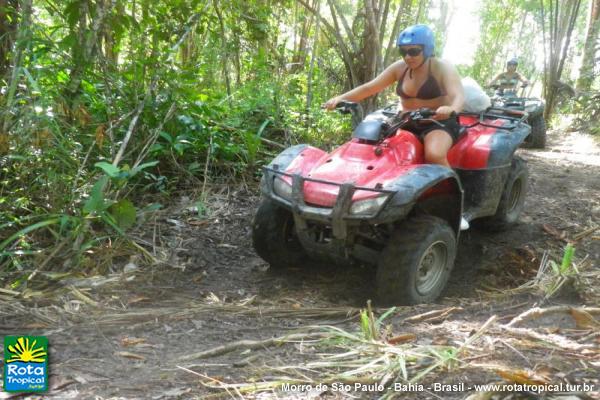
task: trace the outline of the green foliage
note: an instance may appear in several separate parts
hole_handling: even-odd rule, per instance
[[[382,334],[382,327],[383,321],[391,315],[396,311],[395,306],[389,309],[379,317],[380,318],[375,319],[371,306],[370,299],[367,303],[367,309],[360,310],[360,328],[362,336],[366,340],[379,340]]]
[[[48,1],[34,0],[33,18],[20,17],[19,31],[14,33],[22,58],[11,60],[18,65],[4,76],[0,108],[0,150],[4,149],[3,139],[8,137],[8,149],[0,157],[0,223],[3,248],[0,252],[0,270],[34,265],[34,254],[72,259],[76,266],[85,251],[97,251],[107,243],[123,243],[135,247],[129,235],[139,217],[150,211],[153,196],[167,197],[176,190],[199,187],[198,182],[249,180],[280,150],[272,142],[285,146],[303,142],[330,148],[348,139],[351,128],[350,117],[319,109],[324,100],[349,89],[348,73],[332,34],[323,22],[317,36],[315,16],[299,3],[287,0],[272,2],[178,0],[94,2],[90,0]],[[482,4],[481,46],[470,75],[483,82],[502,69],[507,54],[518,53],[524,61],[519,71],[533,71],[533,49],[537,2],[512,0],[500,3],[489,0]],[[361,45],[366,18],[355,2],[345,1],[338,3],[352,30],[356,45]],[[581,114],[598,115],[594,96],[578,105]],[[69,250],[53,254],[56,245],[67,242]],[[396,95],[380,95],[382,104],[396,99]],[[359,49],[350,48],[353,57],[360,61]],[[400,4],[393,2],[389,18]],[[393,24],[387,24],[386,43]],[[406,14],[402,23],[415,18]],[[308,68],[315,49],[314,65]],[[421,20],[428,14],[424,5]],[[416,13],[417,3],[408,13]]]
[[[543,287],[546,294],[546,298],[549,298],[553,296],[572,278],[578,274],[577,268],[575,266],[573,258],[574,258],[575,248],[570,242],[565,247],[560,265],[552,260],[548,261],[552,272],[548,275],[548,280]]]
[[[587,93],[582,94],[576,98],[574,100],[566,111],[573,113],[576,117],[575,122],[576,128],[581,129],[594,135],[600,136],[600,91],[592,91]]]
[[[127,231],[134,228],[138,215],[149,209],[140,200],[157,191],[167,196],[172,190],[208,179],[227,179],[254,176],[259,167],[274,155],[273,149],[263,147],[262,137],[286,145],[302,141],[332,143],[328,131],[347,132],[348,122],[334,113],[324,113],[317,107],[331,94],[319,69],[315,67],[313,103],[306,112],[307,75],[302,64],[294,74],[286,70],[286,62],[294,57],[292,50],[278,37],[282,22],[291,23],[290,4],[247,3],[238,1],[210,4],[198,0],[115,2],[115,7],[106,12],[102,3],[83,0],[53,3],[34,0],[35,18],[29,26],[26,47],[12,102],[1,115],[11,115],[9,127],[10,153],[0,164],[0,224],[4,238],[0,265],[22,267],[33,261],[32,254],[51,253],[54,246],[65,240],[74,244],[57,256],[79,260],[82,252],[98,247],[111,237],[127,240]],[[122,158],[115,163],[115,155],[122,149]],[[95,30],[94,22],[107,29]],[[98,19],[105,12],[105,21]]]
[[[556,276],[564,276],[569,274],[572,266],[574,251],[575,250],[572,244],[568,243],[565,247],[562,261],[560,265],[550,259],[550,265]]]

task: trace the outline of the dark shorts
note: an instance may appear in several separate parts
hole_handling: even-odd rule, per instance
[[[432,122],[427,121],[423,123],[416,122],[412,122],[408,125],[402,128],[413,133],[422,143],[426,135],[432,131],[437,130],[441,130],[447,132],[451,137],[454,145],[458,141],[460,134],[460,126],[457,117],[450,117],[450,118],[443,120],[438,121],[442,126]]]

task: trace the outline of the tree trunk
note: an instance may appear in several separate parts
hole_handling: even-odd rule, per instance
[[[307,79],[307,86],[306,109],[306,127],[309,128],[311,124],[310,112],[312,100],[313,93],[312,92],[312,82],[314,70],[315,61],[317,56],[317,50],[318,40],[320,28],[320,19],[317,19],[315,33],[312,47],[312,51],[308,74]],[[314,8],[319,9],[321,3],[317,0],[316,7]]]
[[[309,37],[309,33],[313,23],[314,17],[311,12],[310,16],[305,16],[302,20],[300,32],[297,38],[297,42],[294,45],[294,53],[292,61],[292,72],[295,72],[303,70],[306,63],[308,41]],[[314,5],[310,6],[314,8]]]
[[[110,23],[107,23],[102,26],[101,40],[99,40],[99,47],[103,52],[104,57],[114,65],[118,64],[118,55],[115,51],[115,45],[116,45],[112,27],[111,28]],[[116,9],[117,15],[124,15],[124,8],[120,0],[116,0]],[[105,9],[109,7],[110,0],[99,0],[98,3],[101,3],[101,7]],[[107,17],[108,20],[108,14]]]
[[[376,77],[379,73],[382,65],[381,54],[381,44],[379,40],[380,36],[376,13],[380,10],[375,10],[376,0],[364,0],[366,15],[363,51],[364,56],[363,59],[364,71],[361,83],[367,82]],[[377,103],[377,94],[365,100],[365,107],[367,111],[374,109]]]
[[[98,37],[104,30],[104,24],[107,16],[114,6],[114,0],[101,1],[96,3],[95,12],[91,18],[89,0],[84,0],[80,2],[79,16],[79,20],[77,33],[78,41],[73,48],[73,57],[75,65],[70,75],[70,80],[65,91],[72,106],[76,103],[80,93],[80,88],[84,73],[88,66],[92,63],[97,51],[98,45]]]
[[[589,91],[594,80],[595,55],[598,47],[600,36],[600,0],[591,0],[590,5],[587,29],[584,47],[584,54],[581,68],[579,72],[579,78],[577,82],[577,91]]]
[[[389,11],[389,5],[387,0],[363,0],[364,9],[358,11],[352,24],[348,23],[342,12],[337,0],[327,0],[332,20],[331,24],[323,17],[321,12],[305,0],[297,0],[301,4],[319,20],[323,30],[335,48],[339,52],[347,72],[347,90],[369,81],[376,77],[380,73],[384,66],[382,50],[382,42],[386,28],[387,20],[386,16]],[[376,106],[376,95],[371,98],[365,100],[363,107],[367,112]],[[398,31],[401,17],[398,13],[394,30]],[[362,28],[362,36],[356,33]],[[342,37],[342,30],[346,33],[347,37]],[[403,5],[411,2],[403,0]]]
[[[352,55],[346,44],[346,41],[341,37],[336,9],[335,0],[328,0],[329,5],[333,19],[334,27],[329,26],[328,32],[335,37],[337,43],[336,47],[340,52],[347,74],[348,87],[351,88],[355,86],[359,81],[357,76],[358,74],[355,69],[353,60],[355,59],[356,51],[354,51]],[[354,36],[350,36],[349,39],[351,48],[356,48],[357,46],[355,42],[351,40]],[[317,18],[321,19],[320,14],[316,14]],[[329,24],[324,23],[325,27]],[[351,32],[350,27],[347,31]]]
[[[397,56],[396,43],[397,38],[400,32],[400,29],[403,23],[407,23],[405,22],[409,19],[406,17],[410,15],[413,1],[411,0],[402,0],[397,12],[391,35],[389,39],[385,55],[384,62],[384,67],[390,66],[388,65],[391,64],[391,60]]]
[[[548,16],[549,26],[548,61],[546,65],[544,91],[546,99],[546,107],[544,113],[545,120],[548,120],[554,111],[559,90],[564,86],[560,81],[572,34],[581,2],[581,0],[570,0],[564,1],[559,4],[558,0],[554,0],[550,7]],[[542,0],[542,13],[544,11]]]
[[[23,57],[26,48],[29,46],[31,31],[32,0],[23,0],[21,4],[21,19],[19,25],[14,52],[12,69],[8,87],[8,91],[3,111],[5,112],[0,131],[0,155],[8,153],[9,149],[9,141],[8,132],[12,123],[12,114],[11,110],[15,98],[17,86],[21,76]]]
[[[440,56],[445,46],[446,41],[447,37],[446,32],[449,25],[452,20],[453,16],[453,12],[450,8],[447,0],[439,0],[440,16],[438,20],[436,21],[435,26],[436,31],[439,33],[440,42],[437,43],[440,45],[435,48],[439,48],[438,55]]]
[[[420,24],[423,18],[424,10],[427,10],[429,6],[429,0],[419,0],[418,5],[419,3],[419,7],[415,18],[415,24]]]
[[[217,1],[213,0],[213,4],[219,23],[220,32],[222,44],[222,48],[221,57],[223,73],[226,85],[227,97],[230,107],[232,107],[231,98],[232,91],[231,88],[229,68],[229,53],[226,35],[225,26],[223,20],[222,14]]]
[[[17,26],[17,16],[19,12],[19,4],[18,0],[0,0],[0,78],[4,76],[9,69],[10,63],[10,57],[11,51],[14,45],[15,37]]]

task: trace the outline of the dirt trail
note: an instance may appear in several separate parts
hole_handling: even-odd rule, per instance
[[[2,335],[19,334],[45,335],[49,338],[53,390],[42,398],[57,399],[200,399],[208,396],[241,398],[236,392],[210,391],[199,382],[211,382],[179,367],[213,378],[213,382],[238,383],[267,380],[278,373],[272,368],[318,360],[318,348],[296,344],[235,351],[209,359],[190,358],[194,353],[239,340],[262,340],[287,334],[307,325],[332,325],[351,333],[359,329],[355,311],[373,297],[373,271],[368,268],[345,268],[321,265],[277,275],[268,272],[265,263],[253,253],[250,241],[250,224],[258,199],[252,192],[224,190],[209,202],[210,217],[203,219],[189,209],[190,201],[185,198],[147,229],[145,237],[169,262],[155,267],[137,267],[135,260],[115,266],[115,272],[106,277],[60,279],[53,289],[54,297],[47,301],[33,293],[29,299],[19,299],[0,293],[0,331]],[[478,331],[489,317],[496,314],[498,323],[505,323],[533,306],[539,297],[525,295],[491,298],[482,292],[491,289],[512,289],[536,276],[544,251],[557,261],[566,242],[600,224],[600,148],[588,135],[554,133],[549,137],[549,147],[543,151],[518,150],[530,166],[530,188],[521,222],[508,232],[493,234],[472,230],[462,236],[456,266],[444,297],[437,304],[398,308],[387,322],[391,334],[408,333],[417,347],[440,343],[452,344]],[[543,350],[528,343],[517,349],[514,342],[490,339],[470,350],[475,363],[504,365],[515,370],[532,370],[542,366],[555,379],[594,384],[600,392],[600,342],[596,338],[584,360],[571,355],[572,351]],[[503,381],[491,370],[463,365],[449,370],[435,369],[424,381],[451,383],[486,383]],[[578,260],[586,259],[600,269],[600,230],[586,234],[576,245]],[[469,394],[461,390],[438,392],[428,390],[397,394],[401,398],[420,399],[432,398],[463,399]],[[551,318],[542,323],[550,333],[572,333],[573,323],[564,316]],[[433,310],[445,310],[449,313],[425,322],[408,324],[406,318]],[[579,305],[589,301],[567,292],[562,298],[546,306],[559,304]],[[308,393],[263,394],[253,398],[309,398]],[[348,398],[348,393],[329,390],[319,398]],[[353,392],[359,398],[379,398],[377,390]],[[0,399],[13,398],[0,391]],[[489,333],[500,332],[497,325]]]

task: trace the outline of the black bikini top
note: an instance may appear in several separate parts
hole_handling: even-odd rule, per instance
[[[396,88],[396,92],[401,98],[405,99],[412,98],[416,98],[420,99],[427,100],[433,99],[444,95],[437,81],[431,72],[431,61],[429,61],[428,75],[427,79],[419,89],[416,96],[409,96],[403,91],[402,86],[404,78],[409,68],[405,69],[398,83]],[[412,76],[412,70],[411,73]]]

